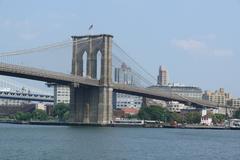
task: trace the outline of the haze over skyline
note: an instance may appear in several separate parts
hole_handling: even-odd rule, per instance
[[[170,81],[182,83],[186,85],[195,85],[200,87],[204,90],[216,90],[223,86],[227,92],[231,92],[233,96],[240,97],[240,89],[239,85],[240,79],[240,65],[239,61],[240,57],[239,33],[240,23],[238,19],[240,15],[240,0],[223,1],[215,0],[210,1],[206,0],[198,1],[185,0],[161,1],[156,0],[148,1],[144,0],[120,1],[109,0],[101,1],[59,1],[32,1],[28,0],[22,1],[14,1],[0,0],[0,52],[29,48],[69,39],[71,35],[82,35],[89,34],[88,27],[93,23],[93,34],[105,33],[114,35],[114,40],[142,65],[148,71],[157,78],[159,66],[162,65],[168,69]]]

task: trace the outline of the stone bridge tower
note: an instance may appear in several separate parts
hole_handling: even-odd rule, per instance
[[[84,76],[84,62],[83,55],[87,53],[86,72],[86,77],[93,79],[97,79],[97,63],[99,63],[97,58],[97,54],[101,53],[101,69],[99,83],[100,87],[89,86],[83,85],[78,85],[74,84],[71,88],[70,107],[71,105],[71,117],[74,122],[77,122],[93,124],[108,124],[112,119],[112,90],[111,86],[112,82],[112,40],[113,36],[111,35],[102,34],[100,35],[74,36],[72,36],[73,42],[72,70],[72,75],[79,76]]]

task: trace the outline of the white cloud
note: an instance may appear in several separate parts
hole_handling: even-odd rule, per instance
[[[201,55],[218,56],[231,56],[233,55],[233,51],[229,49],[220,48],[212,47],[208,42],[207,44],[207,40],[200,40],[189,38],[187,39],[176,39],[172,41],[172,43],[175,47],[183,50],[187,53],[194,55]],[[206,39],[210,40],[207,38],[206,38]]]
[[[205,44],[203,42],[191,39],[185,39],[187,40],[181,39],[183,40],[174,40],[173,42],[177,48],[181,48],[185,50],[191,50],[200,49],[205,47]]]

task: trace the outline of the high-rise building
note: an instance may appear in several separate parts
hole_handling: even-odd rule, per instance
[[[230,98],[230,94],[229,93],[225,93],[223,88],[219,88],[221,89],[217,90],[214,92],[209,91],[205,91],[203,95],[203,99],[213,102],[218,103],[220,105],[226,105],[227,100],[231,99]]]
[[[115,82],[122,84],[133,85],[137,84],[136,83],[136,79],[130,67],[129,67],[124,63],[123,62],[120,68],[115,68],[115,79],[114,77]]]
[[[69,104],[70,102],[70,88],[69,86],[61,85],[56,85],[58,84],[54,85],[54,104],[62,103]]]
[[[236,108],[240,108],[240,98],[233,98],[227,101],[228,106],[229,105]]]
[[[134,107],[141,107],[142,103],[142,97],[130,95],[129,94],[117,93],[113,93],[113,108],[117,108]],[[114,80],[116,83],[130,85],[136,85],[137,82],[136,77],[135,77],[133,72],[130,67],[128,67],[124,62],[119,68],[115,68]]]
[[[158,85],[163,86],[169,85],[168,84],[168,73],[167,69],[162,67],[161,65],[159,68],[158,83]]]

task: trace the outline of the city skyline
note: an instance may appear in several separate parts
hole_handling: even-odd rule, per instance
[[[156,160],[161,159],[182,159],[186,160],[219,159],[235,160],[240,158],[239,148],[240,144],[240,74],[239,70],[240,48],[240,23],[238,18],[240,14],[240,0],[221,1],[217,0],[173,0],[169,1],[155,0],[75,0],[68,1],[50,0],[35,1],[31,0],[0,0],[0,142],[0,160],[15,159],[19,160],[40,159],[50,160],[83,159],[93,160],[120,159]]]
[[[150,4],[143,1],[120,2],[112,1],[95,2],[94,7],[90,2],[84,1],[80,2],[76,1],[74,5],[66,2],[60,2],[58,6],[55,6],[56,1],[48,2],[47,7],[45,2],[35,2],[27,1],[23,2],[2,0],[0,3],[0,34],[1,32],[0,42],[2,45],[0,52],[25,48],[29,48],[66,39],[75,34],[80,35],[89,33],[88,28],[93,23],[93,33],[109,33],[113,34],[115,39],[126,50],[153,75],[157,75],[159,63],[165,65],[171,73],[171,79],[185,84],[196,85],[206,90],[214,90],[223,87],[235,97],[239,97],[240,93],[238,83],[240,79],[239,74],[239,47],[237,43],[239,35],[238,29],[240,24],[235,18],[239,13],[240,3],[236,0],[226,2],[212,1],[203,1],[193,2],[185,0],[180,2],[176,1],[174,3],[153,1]],[[153,8],[148,12],[141,12],[145,8]],[[98,12],[89,12],[90,7]],[[79,10],[78,6],[86,6]],[[34,9],[35,13],[31,13],[32,9]],[[174,14],[171,10],[175,10]],[[17,12],[10,12],[14,10]]]

